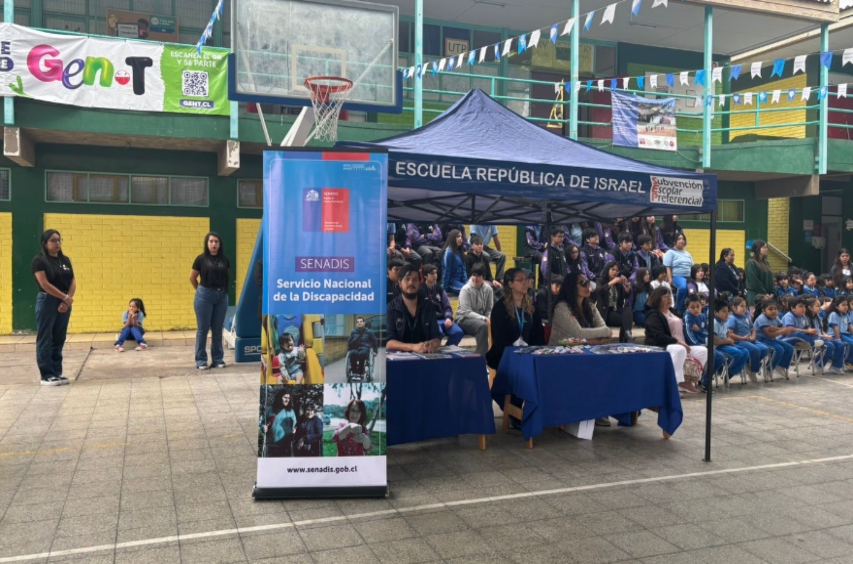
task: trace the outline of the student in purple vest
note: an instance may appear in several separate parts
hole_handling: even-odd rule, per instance
[[[644,233],[640,235],[637,240],[638,244],[638,248],[636,251],[636,255],[640,267],[644,267],[651,272],[655,266],[661,265],[661,259],[653,252],[652,245],[652,240],[650,235]]]
[[[542,239],[542,225],[525,225],[525,255],[532,257],[533,263],[539,265],[541,261],[545,245]]]
[[[614,258],[599,246],[599,235],[596,229],[592,228],[585,229],[583,236],[585,244],[581,249],[581,258],[584,265],[584,273],[588,280],[593,280],[601,276],[606,262]]]
[[[411,249],[411,245],[406,235],[405,224],[400,224],[399,228],[397,223],[387,223],[388,245],[388,260],[398,259],[411,264],[420,269],[423,262],[421,257],[418,253]]]
[[[540,288],[547,286],[552,274],[559,275],[565,277],[566,273],[566,259],[563,247],[563,242],[565,237],[563,229],[557,225],[552,225],[550,229],[550,246],[544,251],[540,265],[540,275],[539,284]]]
[[[614,259],[618,265],[620,270],[620,274],[625,278],[629,280],[634,280],[636,274],[639,267],[638,258],[633,250],[633,240],[630,234],[626,232],[622,232],[617,236],[618,246],[613,253]]]
[[[433,235],[433,241],[427,238],[435,230],[426,231],[433,226],[424,226],[424,232],[414,223],[409,223],[406,227],[407,237],[411,245],[421,257],[424,263],[436,264],[440,262],[441,240],[441,231],[438,230],[438,243],[436,246]]]
[[[615,253],[618,246],[619,222],[620,224],[622,218],[618,218],[611,223],[594,222],[595,227],[599,233],[600,244],[606,249],[614,253]]]

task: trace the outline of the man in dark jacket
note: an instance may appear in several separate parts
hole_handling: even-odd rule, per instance
[[[497,292],[501,287],[501,283],[493,278],[490,265],[491,256],[484,251],[484,242],[481,236],[477,235],[472,235],[470,240],[471,250],[465,254],[464,258],[468,277],[470,278],[472,271],[472,267],[476,264],[482,264],[485,268],[485,282],[490,285],[495,292],[495,298],[498,299],[503,295]]]
[[[420,288],[420,292],[422,296],[427,298],[433,305],[435,309],[439,329],[442,334],[447,337],[446,345],[458,345],[461,341],[464,335],[463,331],[457,324],[453,322],[453,311],[448,297],[445,291],[437,284],[438,274],[437,269],[435,265],[426,265],[423,267],[424,283]]]
[[[419,271],[411,265],[406,265],[399,272],[400,288],[400,295],[389,303],[387,309],[387,342],[386,347],[388,351],[399,351],[421,353],[432,353],[440,344],[441,335],[439,331],[433,304],[419,292],[420,282]]]
[[[394,299],[400,294],[399,273],[405,264],[402,260],[396,259],[388,260],[387,269],[386,294],[386,303],[390,303]]]
[[[378,353],[378,340],[372,331],[365,327],[365,321],[364,317],[360,316],[356,320],[356,327],[352,331],[348,341],[348,350],[352,353],[350,357],[351,365],[353,372],[359,374],[363,374],[365,370],[365,362],[369,359],[370,355]]]
[[[549,281],[552,275],[558,275],[564,277],[567,275],[567,266],[563,244],[565,236],[563,228],[557,225],[551,225],[550,230],[550,244],[543,254],[540,265],[540,271],[539,288],[547,287]]]

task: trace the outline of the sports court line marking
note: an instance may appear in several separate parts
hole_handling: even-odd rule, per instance
[[[849,388],[853,388],[853,385],[842,382],[832,379],[823,377],[813,376],[811,377],[814,379],[816,379],[828,382],[844,387]]]
[[[356,514],[306,520],[295,522],[226,529],[197,533],[154,538],[82,548],[47,552],[0,558],[0,563],[22,562],[41,559],[141,547],[167,543],[219,537],[231,535],[289,529],[305,526],[384,516],[401,515],[413,512],[518,499],[540,497],[568,493],[612,488],[622,486],[671,481],[689,478],[777,469],[853,460],[853,454],[839,456],[737,468],[733,468],[629,480],[530,492],[439,503]]]
[[[771,403],[795,409],[803,410],[819,416],[851,423],[853,423],[853,418],[846,417],[829,412],[812,408],[802,406],[793,403],[755,395],[751,395],[749,396],[735,397],[725,398],[721,398],[720,401],[733,401],[753,399],[767,403]]]

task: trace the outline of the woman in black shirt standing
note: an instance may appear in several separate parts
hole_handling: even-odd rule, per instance
[[[74,296],[76,292],[76,283],[71,262],[61,251],[62,238],[58,231],[51,229],[45,231],[41,237],[41,253],[35,256],[32,262],[32,270],[40,290],[37,296],[35,309],[37,329],[36,358],[42,385],[53,386],[68,384],[69,380],[63,376],[62,363],[62,351],[66,338]]]
[[[210,232],[205,237],[204,252],[195,259],[190,276],[190,282],[196,290],[194,301],[194,308],[197,320],[197,329],[195,357],[196,365],[199,370],[208,370],[206,344],[208,332],[212,334],[211,350],[212,362],[211,366],[218,368],[225,368],[222,338],[223,327],[228,306],[228,287],[230,272],[230,263],[224,252],[220,237],[216,232]]]

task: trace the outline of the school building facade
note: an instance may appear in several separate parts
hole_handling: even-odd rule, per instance
[[[232,138],[230,118],[157,113],[111,111],[56,105],[20,98],[14,100],[14,122],[4,125],[4,155],[0,160],[0,334],[34,330],[36,285],[29,268],[44,228],[56,228],[62,233],[64,250],[74,263],[79,287],[70,332],[114,332],[130,297],[142,297],[150,314],[145,327],[150,330],[192,329],[195,325],[189,271],[208,231],[219,232],[232,265],[231,305],[239,298],[262,217],[262,153],[266,144],[257,114],[244,104],[239,107],[238,138]],[[829,149],[830,174],[818,179],[819,195],[802,197],[802,185],[815,180],[816,125],[790,125],[813,122],[815,108],[792,102],[785,110],[753,116],[722,117],[715,121],[724,131],[716,133],[712,171],[719,174],[719,215],[717,248],[734,247],[741,267],[746,260],[746,241],[761,238],[771,242],[774,267],[785,267],[788,255],[797,265],[820,270],[827,250],[819,252],[805,241],[804,220],[822,226],[828,219],[840,228],[840,244],[853,248],[853,231],[844,230],[844,220],[853,217],[853,145],[845,138],[833,139]],[[566,75],[566,55],[557,44],[522,57],[509,57],[455,73],[425,77],[427,121],[474,86],[501,97],[507,106],[546,127],[553,107],[553,83]],[[581,76],[595,78],[702,68],[702,53],[632,44],[582,41]],[[587,108],[580,140],[632,158],[685,169],[699,169],[701,160],[694,133],[680,133],[678,153],[612,147],[609,130],[592,124],[609,122],[608,108]],[[21,25],[102,34],[102,15],[89,13],[91,2],[83,1],[16,3],[15,20]],[[424,34],[425,54],[442,56],[446,49],[486,45],[523,33],[510,27],[489,27],[427,19]],[[412,128],[413,114],[410,108],[398,116],[351,113],[339,128],[339,139],[367,141],[399,134]],[[709,235],[707,217],[681,218],[695,262],[708,262]],[[214,3],[175,0],[158,8],[192,22],[209,16]],[[295,118],[293,109],[264,105],[264,111],[274,144],[282,139]],[[812,70],[792,78],[744,82],[744,88],[785,89],[815,82]],[[412,14],[402,14],[400,29],[401,66],[410,64],[414,42]],[[520,254],[523,229],[500,227],[503,250],[510,258]],[[224,25],[218,25],[212,44],[229,47],[227,12]],[[182,27],[181,41],[195,42],[204,25]],[[240,166],[223,166],[223,155],[236,149]],[[593,105],[605,100],[592,91],[583,98]],[[28,155],[11,145],[24,140],[31,148]],[[751,124],[779,127],[750,130]]]

